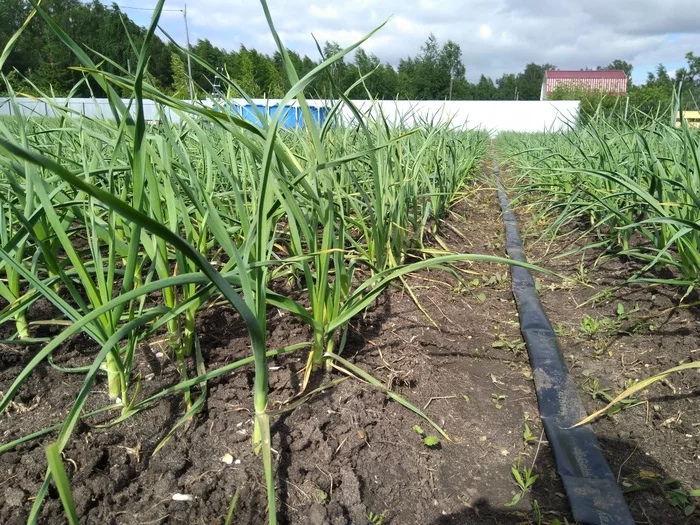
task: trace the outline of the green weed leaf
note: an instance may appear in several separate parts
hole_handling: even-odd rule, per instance
[[[436,436],[430,435],[425,437],[423,441],[424,441],[425,446],[432,448],[436,447],[440,443],[438,438]]]

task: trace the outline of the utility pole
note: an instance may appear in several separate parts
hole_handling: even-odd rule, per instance
[[[192,102],[194,99],[194,94],[192,74],[191,64],[190,49],[190,45],[188,25],[187,14],[187,7],[185,3],[184,5],[183,13],[186,33],[187,62],[188,70],[188,84],[190,101]]]
[[[183,12],[186,36],[187,56],[188,78],[188,87],[189,95],[191,102],[194,98],[194,89],[192,75],[190,51],[190,45],[186,4],[184,4],[184,9],[163,9],[162,11],[178,12],[177,11]],[[140,7],[120,6],[123,9],[128,9],[148,11],[153,11],[153,9]],[[129,61],[127,64],[130,72]]]

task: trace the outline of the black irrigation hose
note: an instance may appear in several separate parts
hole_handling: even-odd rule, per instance
[[[521,332],[526,343],[531,364],[541,419],[556,462],[557,472],[561,479],[575,520],[584,525],[634,525],[634,521],[613,473],[602,454],[598,442],[590,425],[570,428],[587,415],[573,381],[569,375],[554,332],[540,301],[533,277],[528,269],[512,265],[511,270],[513,292],[519,314]],[[516,219],[499,178],[500,170],[495,162],[493,171],[496,178],[505,227],[507,252],[511,259],[527,262],[519,233]]]

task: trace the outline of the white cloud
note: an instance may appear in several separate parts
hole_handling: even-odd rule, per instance
[[[488,39],[492,36],[492,32],[491,27],[487,24],[482,24],[479,28],[479,35],[484,39]]]
[[[416,32],[417,28],[415,24],[409,19],[403,16],[396,16],[390,21],[390,25],[396,27],[400,32],[405,33],[412,33]]]
[[[528,62],[550,63],[562,68],[577,68],[605,65],[618,57],[635,64],[635,78],[641,80],[660,62],[667,64],[671,70],[683,64],[685,53],[692,50],[700,54],[700,11],[697,0],[588,0],[581,2],[554,0],[351,0],[302,1],[298,0],[267,0],[274,22],[287,47],[314,58],[318,55],[312,34],[319,40],[335,40],[341,45],[349,45],[390,17],[389,23],[363,47],[396,66],[401,58],[417,55],[431,31],[441,43],[450,39],[460,44],[470,80],[477,80],[481,73],[496,78],[506,72],[520,72]],[[275,49],[260,3],[253,0],[188,0],[191,40],[207,38],[215,45],[236,50],[241,44],[270,54]],[[162,26],[180,42],[184,42],[184,24],[180,12],[167,12],[161,19]],[[150,16],[148,12],[124,9],[138,24],[146,25]],[[166,0],[165,9],[182,9],[182,0]],[[131,0],[116,0],[124,6],[135,5]]]
[[[309,16],[322,19],[333,19],[338,18],[339,14],[338,9],[332,5],[318,6],[313,4],[309,6],[308,10]]]

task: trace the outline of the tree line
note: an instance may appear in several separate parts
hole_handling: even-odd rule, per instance
[[[309,93],[320,98],[329,98],[340,92],[349,92],[351,98],[430,100],[538,100],[544,73],[547,69],[556,69],[556,65],[529,63],[521,73],[503,75],[495,80],[483,75],[474,83],[468,81],[460,45],[450,40],[442,44],[431,33],[416,56],[401,59],[396,67],[361,49],[334,64],[328,73],[316,79],[309,89]],[[128,70],[136,64],[137,57],[126,34],[139,46],[147,31],[129,19],[116,4],[106,6],[97,0],[86,4],[78,0],[44,0],[42,6],[73,39],[97,57],[104,57],[103,68],[114,73],[120,67]],[[98,87],[83,83],[75,88],[83,75],[71,67],[76,65],[74,57],[39,17],[35,17],[18,41],[2,72],[9,77],[15,90],[32,94],[40,92],[61,96],[71,93],[75,96],[99,96]],[[251,97],[281,98],[290,86],[283,70],[283,61],[279,52],[270,55],[242,46],[234,51],[217,48],[206,38],[191,46],[191,52],[218,69],[220,76],[228,75]],[[700,91],[700,59],[691,52],[687,55],[688,67],[678,71],[673,78],[661,64],[643,85],[633,86],[631,82],[632,65],[619,59],[597,69],[624,69],[628,75],[630,100],[634,107],[651,110],[671,99],[678,79],[683,77],[691,101]],[[185,55],[177,45],[155,37],[150,44],[148,70],[151,82],[164,91],[182,98],[188,98],[188,77]],[[27,0],[1,0],[0,5],[0,43],[4,44],[21,25],[32,8]],[[337,42],[325,42],[317,60],[289,50],[290,57],[300,77],[309,72],[323,60],[341,50]],[[216,76],[192,60],[192,79],[199,96],[214,92],[220,84]],[[580,94],[560,92],[557,98],[565,98]]]

